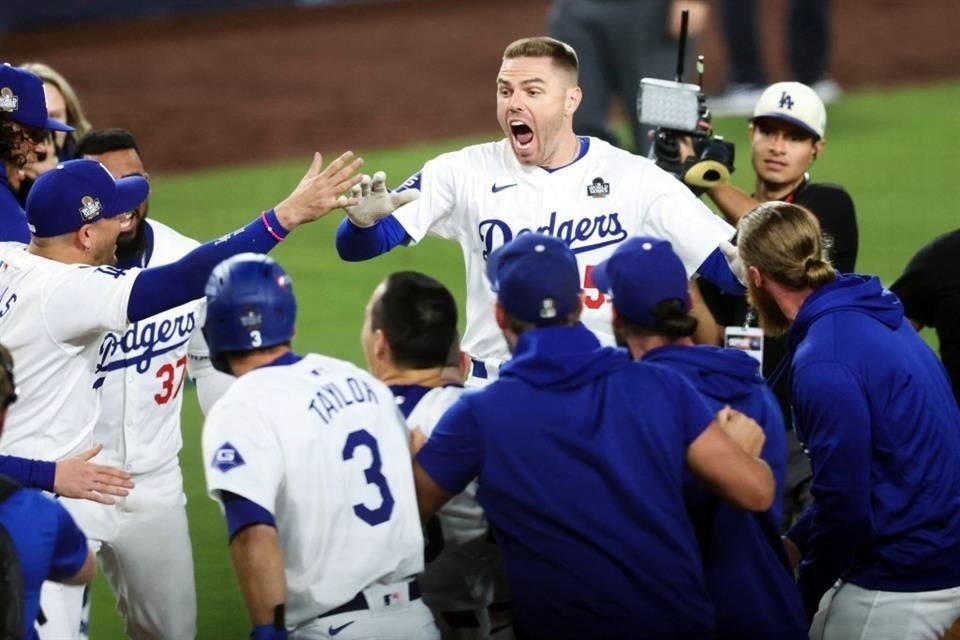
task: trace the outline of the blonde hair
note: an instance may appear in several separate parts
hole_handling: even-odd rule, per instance
[[[19,67],[39,76],[45,84],[49,84],[57,88],[63,96],[66,107],[66,123],[75,129],[74,137],[78,139],[93,128],[87,119],[75,91],[65,77],[47,64],[39,62],[26,62]]]
[[[552,59],[554,63],[561,68],[570,72],[577,78],[579,66],[578,56],[572,46],[554,38],[541,36],[524,38],[516,40],[507,46],[503,55],[503,59],[510,59],[526,57],[547,57]]]
[[[752,266],[787,287],[796,290],[819,287],[835,279],[836,273],[828,257],[829,243],[823,236],[818,220],[809,210],[797,205],[780,201],[771,201],[759,205],[746,214],[740,221],[738,227],[738,249],[745,266]]]

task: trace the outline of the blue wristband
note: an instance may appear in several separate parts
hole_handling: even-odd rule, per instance
[[[287,630],[284,628],[277,628],[272,623],[255,626],[251,631],[250,640],[287,640],[288,636]]]

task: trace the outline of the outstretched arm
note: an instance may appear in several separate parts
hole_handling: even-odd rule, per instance
[[[267,253],[297,227],[317,220],[336,208],[356,205],[360,199],[338,195],[359,183],[361,176],[355,174],[362,164],[362,159],[354,159],[352,152],[346,152],[323,170],[321,154],[316,154],[312,165],[293,192],[273,209],[265,212],[243,228],[216,240],[201,245],[176,262],[142,271],[133,285],[128,304],[127,316],[130,321],[137,321],[203,296],[205,284],[213,268],[225,259],[242,252]]]

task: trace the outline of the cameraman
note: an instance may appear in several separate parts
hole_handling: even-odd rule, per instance
[[[810,87],[796,82],[780,82],[766,88],[757,103],[748,125],[752,163],[756,178],[754,193],[749,194],[726,182],[704,191],[734,226],[749,211],[762,202],[780,200],[806,207],[816,216],[825,235],[829,236],[831,261],[841,273],[854,271],[858,245],[858,233],[853,201],[845,189],[837,184],[811,182],[809,170],[823,150],[825,143],[826,112],[823,102]],[[698,280],[700,292],[713,318],[700,318],[715,343],[722,340],[724,326],[757,326],[756,315],[748,306],[745,298],[726,294],[706,281]],[[788,435],[790,454],[784,506],[784,528],[809,502],[810,467],[791,429]],[[786,374],[769,380],[786,354],[783,339],[765,336],[763,353],[763,374],[772,386],[784,412],[786,425],[791,425],[789,406],[789,380]],[[694,155],[693,145],[683,139],[680,154],[681,160],[685,162]]]

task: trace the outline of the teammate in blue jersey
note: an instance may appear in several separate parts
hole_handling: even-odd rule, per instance
[[[0,528],[4,528],[10,537],[19,561],[23,588],[21,607],[24,629],[19,637],[29,640],[35,640],[34,622],[38,617],[41,585],[47,580],[77,585],[87,584],[93,579],[96,567],[94,557],[87,545],[86,538],[60,503],[33,489],[18,488],[6,478],[0,476]],[[2,433],[8,407],[17,399],[12,357],[7,349],[0,344],[0,433]],[[13,595],[4,590],[0,595],[0,607],[7,608],[11,604],[6,600]],[[5,565],[0,571],[6,579],[10,568]]]
[[[0,159],[4,164],[0,173],[0,242],[13,241],[28,243],[30,239],[26,216],[9,183],[7,168],[18,170],[28,163],[36,162],[39,154],[47,145],[47,131],[71,132],[74,128],[48,117],[42,79],[32,73],[5,63],[0,66]]]
[[[770,467],[757,457],[764,439],[762,429],[746,416],[725,408],[714,416],[694,388],[677,373],[657,365],[632,362],[625,351],[603,346],[579,321],[582,299],[576,257],[564,241],[532,232],[521,236],[491,255],[487,272],[498,296],[494,315],[514,353],[498,380],[452,405],[416,457],[414,468],[422,521],[477,477],[480,485],[477,497],[495,531],[504,558],[519,635],[526,638],[712,638],[713,613],[705,587],[697,541],[684,506],[683,479],[687,467],[732,503],[755,512],[769,509],[776,489]]]
[[[635,237],[621,244],[611,257],[594,270],[594,283],[613,297],[614,329],[619,342],[628,348],[633,357],[672,368],[686,377],[701,393],[708,406],[715,411],[729,405],[758,421],[767,437],[760,456],[771,466],[778,490],[773,506],[767,513],[750,513],[723,503],[688,473],[687,506],[701,543],[707,589],[714,605],[718,638],[731,639],[751,639],[806,640],[808,628],[798,590],[786,559],[777,526],[779,522],[786,462],[786,442],[782,415],[774,396],[759,374],[759,362],[740,350],[695,345],[691,339],[698,322],[690,312],[687,278],[682,264],[667,241],[649,237]]]
[[[777,336],[786,333],[796,431],[812,462],[814,502],[787,534],[787,551],[800,562],[798,581],[808,614],[816,611],[810,634],[811,639],[880,638],[911,640],[939,639],[960,616],[960,421],[960,413],[942,365],[905,318],[901,302],[874,277],[837,274],[827,259],[818,222],[809,211],[791,203],[772,202],[759,205],[740,221],[739,253],[747,270],[748,293],[766,332]]]
[[[464,256],[467,283],[466,322],[462,346],[475,361],[470,384],[494,378],[499,365],[510,353],[490,313],[494,299],[484,279],[484,263],[495,249],[523,233],[535,231],[563,239],[576,254],[580,283],[587,292],[581,321],[607,344],[614,344],[610,328],[610,304],[591,282],[592,268],[608,256],[620,242],[633,235],[652,234],[671,239],[690,276],[696,272],[717,282],[726,290],[742,295],[743,290],[731,271],[721,250],[735,230],[700,203],[686,187],[645,158],[630,154],[596,138],[576,136],[572,119],[581,101],[577,55],[570,46],[550,37],[521,38],[506,48],[496,82],[497,117],[504,136],[500,141],[476,145],[436,157],[392,194],[387,192],[382,174],[362,184],[354,195],[363,198],[360,204],[346,209],[348,216],[337,229],[337,249],[344,260],[367,260],[401,245],[419,242],[428,234],[459,242]]]
[[[366,309],[361,338],[369,372],[390,387],[410,428],[429,438],[445,411],[464,394],[465,356],[459,349],[456,303],[450,291],[437,280],[418,272],[398,272],[390,275],[374,290]],[[482,640],[491,637],[491,623],[487,608],[493,603],[496,548],[488,541],[488,523],[476,499],[476,482],[442,508],[426,526],[425,570],[420,580],[425,602],[432,610],[444,640]]]

